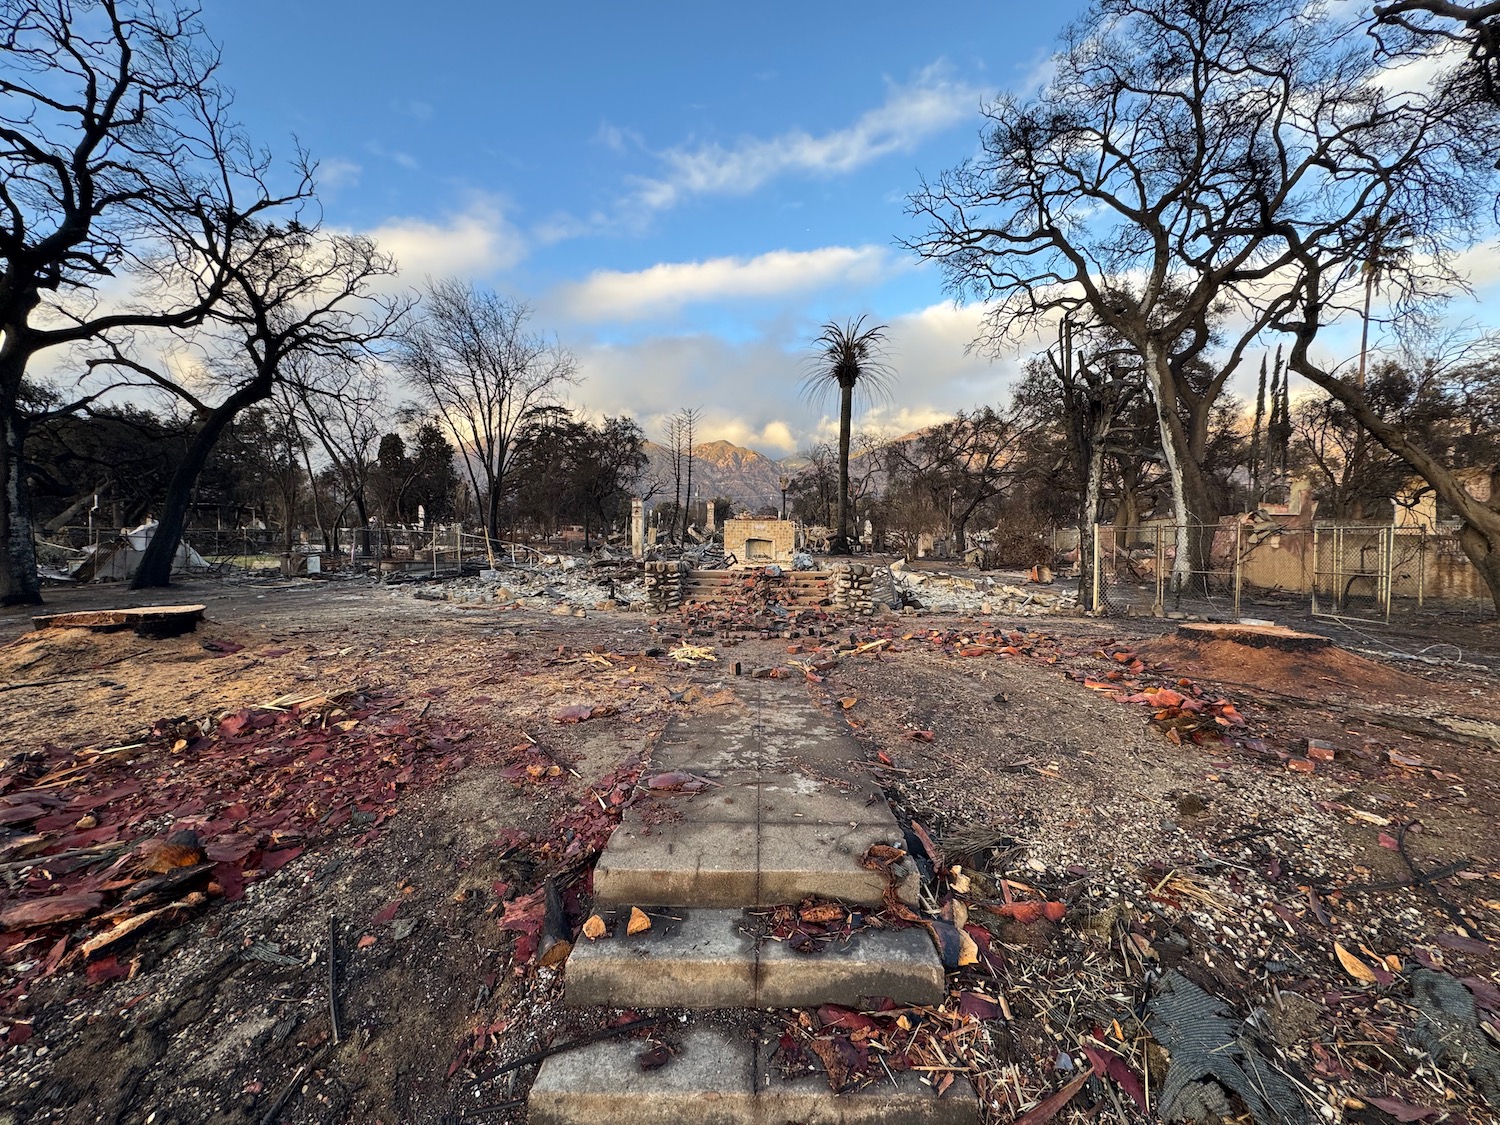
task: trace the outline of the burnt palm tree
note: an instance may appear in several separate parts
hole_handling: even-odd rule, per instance
[[[841,325],[831,321],[824,324],[812,345],[804,387],[810,398],[820,398],[837,388],[840,408],[839,458],[839,485],[837,495],[837,530],[831,550],[836,554],[849,554],[848,518],[849,512],[849,462],[853,400],[856,390],[869,398],[884,396],[893,373],[885,361],[884,345],[886,325],[864,328],[865,316]]]

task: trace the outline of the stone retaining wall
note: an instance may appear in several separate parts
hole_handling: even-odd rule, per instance
[[[874,567],[868,564],[836,563],[824,572],[794,572],[801,578],[821,578],[826,586],[829,608],[868,616],[874,612]],[[692,584],[693,577],[700,574],[720,579],[735,571],[715,571],[693,572],[687,563],[679,561],[651,561],[644,564],[644,592],[651,612],[664,613],[676,612],[683,605],[686,588]]]

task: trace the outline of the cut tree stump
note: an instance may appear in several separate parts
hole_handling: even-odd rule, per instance
[[[1178,626],[1177,635],[1184,640],[1200,643],[1227,641],[1258,648],[1270,648],[1291,652],[1307,652],[1329,647],[1332,643],[1328,638],[1315,634],[1295,631],[1282,626],[1229,623],[1189,623]]]
[[[35,630],[66,628],[82,628],[97,632],[111,632],[130,629],[142,637],[163,638],[194,632],[202,620],[206,609],[205,605],[183,605],[179,606],[152,606],[133,608],[85,611],[33,616]]]

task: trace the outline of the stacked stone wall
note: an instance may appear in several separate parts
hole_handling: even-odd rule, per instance
[[[833,564],[829,570],[829,596],[834,606],[859,614],[868,615],[874,612],[874,567],[868,564]]]
[[[644,590],[648,605],[655,613],[676,612],[682,603],[684,580],[690,569],[686,561],[664,561],[649,561],[644,564]]]

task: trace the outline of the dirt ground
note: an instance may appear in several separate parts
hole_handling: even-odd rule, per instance
[[[1174,968],[1255,1024],[1327,1120],[1487,1121],[1482,1074],[1424,1047],[1407,977],[1416,965],[1463,980],[1478,1002],[1478,1053],[1495,1048],[1500,968],[1500,690],[1486,665],[1500,657],[1493,627],[1464,634],[1464,666],[1385,661],[1339,649],[1300,654],[1181,641],[1164,621],[814,616],[768,635],[734,614],[658,622],[631,608],[574,616],[427,600],[370,582],[269,581],[182,586],[164,600],[208,606],[199,632],[167,641],[69,631],[31,633],[24,612],[0,614],[0,911],[76,894],[77,915],[0,930],[0,1122],[517,1122],[531,1068],[494,1075],[502,1062],[604,1026],[621,1014],[563,1010],[558,973],[538,966],[526,909],[548,875],[566,887],[570,919],[586,915],[589,862],[630,795],[654,740],[674,716],[706,712],[734,691],[734,665],[797,676],[867,744],[872,771],[903,815],[919,822],[952,862],[995,884],[1067,904],[1067,918],[998,921],[990,985],[1008,997],[1010,1017],[986,1025],[974,1064],[991,1122],[1040,1104],[1065,1076],[1058,1056],[1113,1025],[1116,1056],[1148,1077],[1153,1047],[1121,1025],[1151,974]],[[188,828],[204,846],[189,882],[138,895],[148,852]],[[1153,1120],[1100,1075],[1047,1117]],[[61,591],[50,611],[130,603],[119,590]],[[681,664],[670,654],[686,641],[717,658]]]

